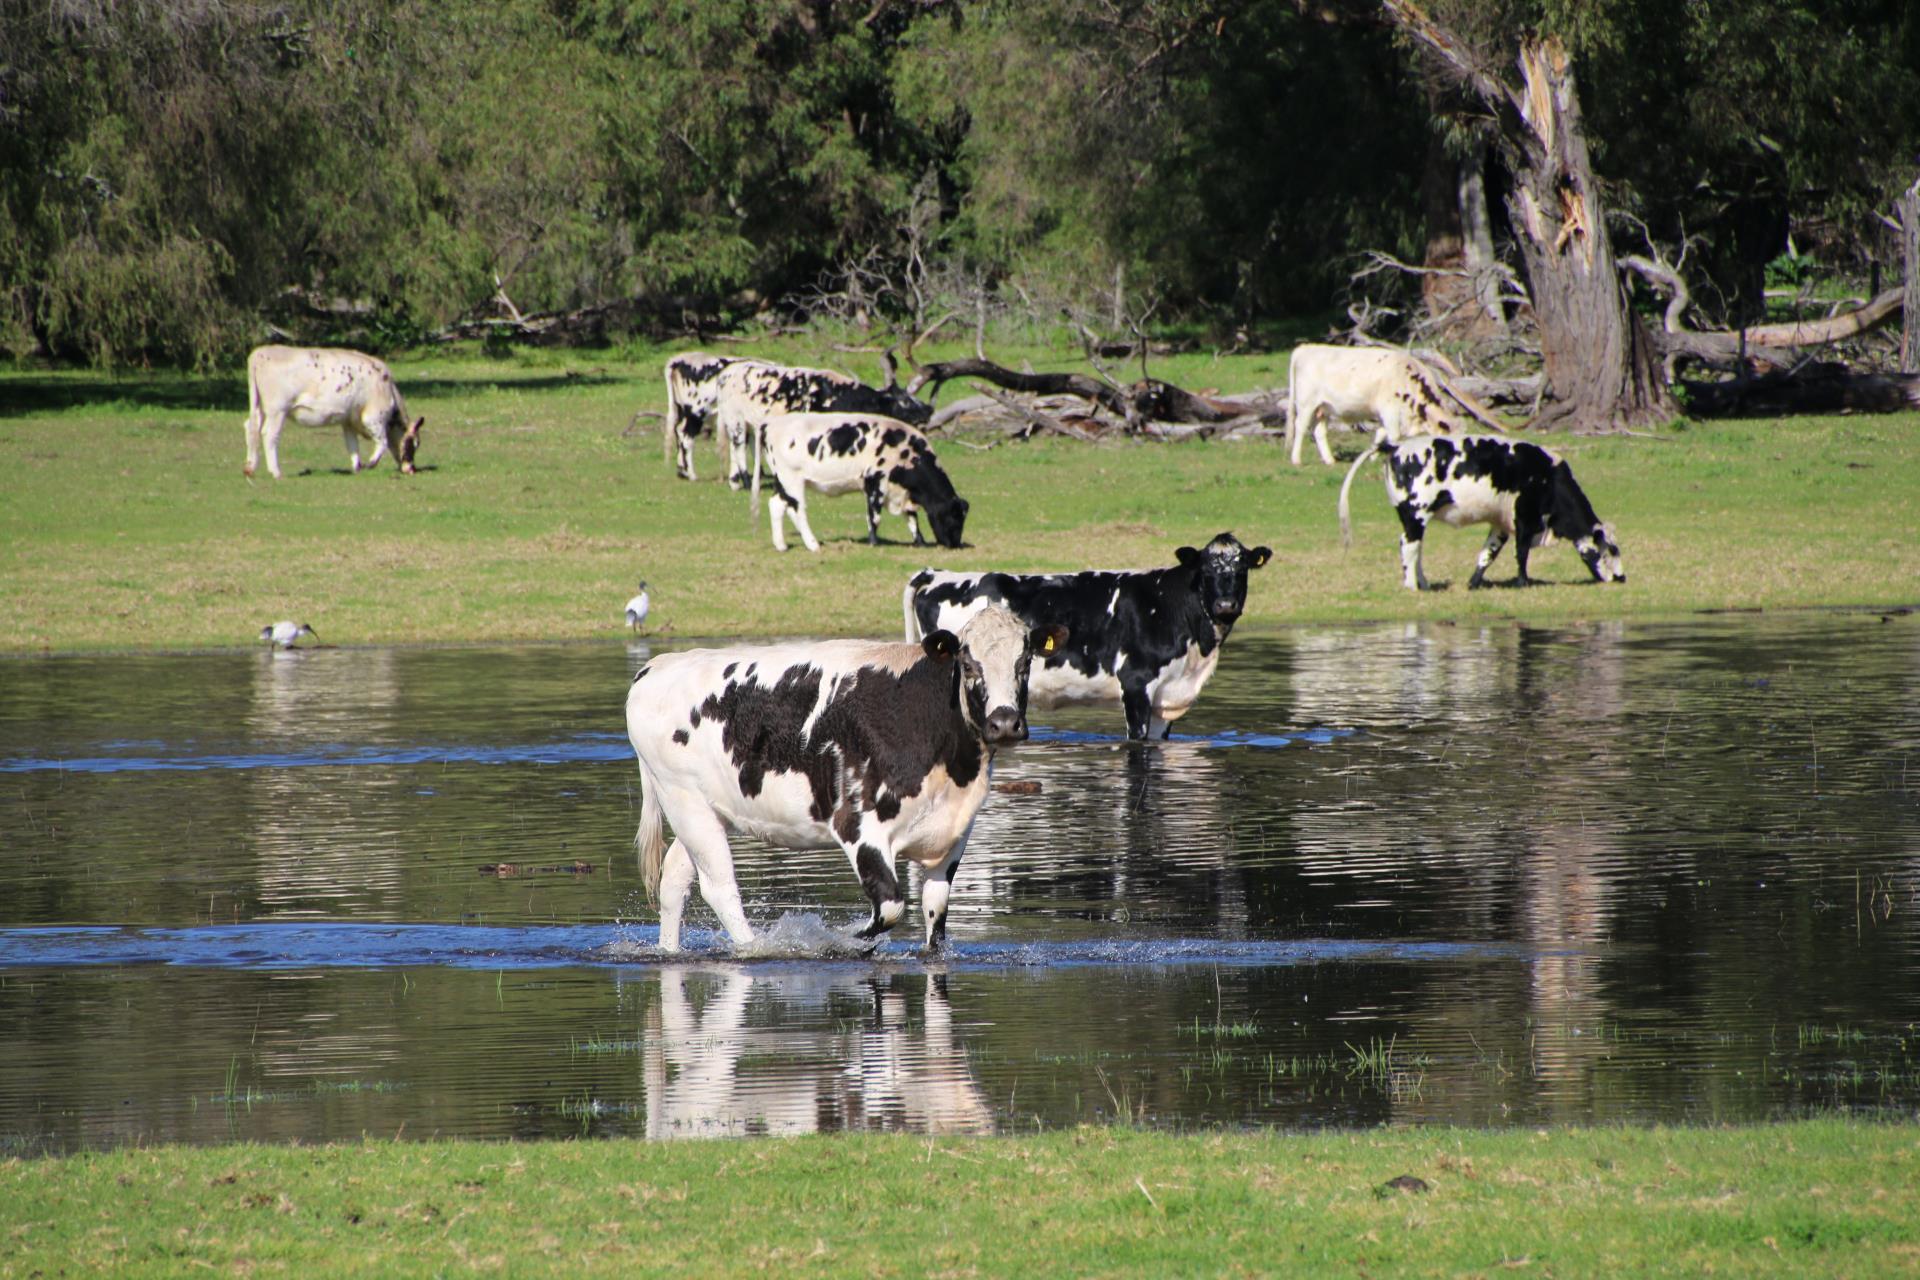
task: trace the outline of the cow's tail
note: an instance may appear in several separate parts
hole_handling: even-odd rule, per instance
[[[915,607],[919,575],[914,575],[903,588],[904,639],[909,643],[917,642],[923,639],[920,629]]]
[[[649,904],[657,901],[666,844],[662,813],[655,794],[657,788],[642,764],[640,771],[642,795],[641,816],[635,839],[642,881]]]
[[[1299,400],[1295,364],[1297,357],[1297,348],[1289,359],[1288,404],[1288,423],[1285,447],[1291,457],[1302,429],[1299,412]]]
[[[1352,542],[1350,518],[1350,488],[1357,473],[1362,465],[1381,452],[1385,435],[1384,430],[1376,436],[1374,444],[1359,456],[1350,467],[1341,487],[1338,503],[1338,514],[1343,548],[1350,547]]]

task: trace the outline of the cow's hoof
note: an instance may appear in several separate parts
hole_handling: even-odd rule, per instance
[[[1484,589],[1486,585],[1485,581],[1477,575],[1469,580],[1467,587],[1469,591]]]

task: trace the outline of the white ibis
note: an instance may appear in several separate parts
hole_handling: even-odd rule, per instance
[[[628,601],[625,607],[625,616],[630,628],[637,630],[647,616],[650,606],[650,599],[646,582],[642,579],[638,584],[638,593]]]
[[[262,628],[259,639],[278,648],[291,648],[302,635],[310,636],[318,640],[317,634],[309,625],[288,620],[284,620]]]

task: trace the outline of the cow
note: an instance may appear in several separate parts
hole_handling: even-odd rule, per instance
[[[894,926],[906,910],[895,861],[903,856],[921,864],[925,947],[934,951],[944,944],[948,891],[987,791],[995,748],[1024,740],[1031,660],[1060,651],[1069,636],[1058,624],[1029,628],[1002,608],[973,617],[959,632],[935,631],[918,644],[847,640],[677,652],[654,658],[636,674],[627,699],[627,725],[641,775],[642,803],[636,842],[644,886],[660,902],[660,947],[676,952],[686,894],[697,873],[702,894],[736,945],[753,940],[736,885],[729,832],[794,850],[838,846],[850,859],[871,904],[871,918],[856,936],[872,940]],[[671,822],[675,839],[665,846],[662,817]]]
[[[1596,582],[1625,582],[1622,556],[1611,527],[1600,521],[1565,461],[1538,445],[1501,436],[1413,437],[1394,442],[1383,429],[1370,449],[1356,459],[1343,482],[1338,505],[1343,542],[1350,542],[1349,489],[1360,466],[1378,452],[1385,460],[1387,494],[1402,522],[1401,555],[1405,587],[1418,591],[1430,589],[1421,564],[1425,530],[1436,520],[1458,527],[1485,523],[1493,526],[1468,583],[1469,590],[1485,586],[1485,573],[1509,539],[1515,540],[1519,587],[1533,584],[1527,573],[1530,551],[1558,539],[1572,543]]]
[[[374,448],[364,467],[372,468],[391,450],[403,474],[412,474],[425,418],[408,423],[406,407],[388,367],[381,360],[352,350],[271,345],[255,348],[247,359],[250,411],[245,423],[247,452],[243,475],[254,475],[263,439],[269,473],[279,480],[278,442],[288,418],[304,426],[340,425],[354,473],[361,471],[360,441],[371,440]]]
[[[1299,466],[1306,433],[1311,429],[1323,463],[1334,463],[1327,439],[1328,419],[1357,423],[1378,422],[1394,441],[1416,434],[1451,433],[1461,428],[1459,417],[1446,406],[1449,399],[1458,402],[1474,417],[1497,431],[1501,427],[1485,409],[1450,386],[1439,373],[1410,354],[1396,350],[1305,344],[1295,348],[1290,362],[1288,440],[1292,465]]]
[[[1032,625],[1036,619],[1057,620],[1068,628],[1072,642],[1047,656],[1030,681],[1032,705],[1048,708],[1074,703],[1120,703],[1130,739],[1167,738],[1172,723],[1190,710],[1217,664],[1222,646],[1245,606],[1248,573],[1265,565],[1272,556],[1269,547],[1246,548],[1229,532],[1222,532],[1202,549],[1179,547],[1172,567],[1139,571],[1084,571],[1049,575],[920,571],[910,579],[902,595],[906,634],[909,640],[939,627],[953,629],[992,604],[1001,604]]]
[[[709,420],[725,439],[729,457],[728,484],[737,491],[748,486],[750,435],[775,417],[788,412],[838,412],[880,414],[920,426],[932,416],[932,408],[898,386],[891,354],[885,356],[890,378],[884,387],[872,388],[846,374],[830,370],[783,366],[762,360],[691,353],[671,358],[666,364],[669,401],[666,427],[669,439],[678,443],[677,475],[693,480],[692,439]]]
[[[789,514],[808,551],[820,550],[807,516],[806,492],[809,487],[831,496],[860,490],[865,494],[869,545],[878,545],[878,523],[883,510],[906,516],[916,546],[926,546],[917,513],[925,512],[939,546],[959,549],[969,504],[957,494],[921,431],[901,421],[878,415],[797,412],[774,418],[755,438],[751,504],[758,511],[763,438],[774,490],[770,503],[773,546],[782,552],[787,549],[784,522]]]
[[[670,456],[675,456],[677,477],[694,481],[693,442],[712,416],[719,388],[719,373],[727,367],[742,362],[740,358],[694,352],[672,356],[665,362],[664,373],[667,395],[667,409],[663,430],[663,445]]]

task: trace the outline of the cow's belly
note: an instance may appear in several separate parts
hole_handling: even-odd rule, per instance
[[[342,425],[351,425],[361,436],[369,435],[364,425],[350,408],[336,403],[300,401],[289,407],[287,416],[298,425],[306,427],[322,427]]]
[[[1120,703],[1122,696],[1121,685],[1117,676],[1103,671],[1089,676],[1067,665],[1048,664],[1031,670],[1029,681],[1029,704],[1045,709],[1078,704],[1105,703]]]
[[[1161,675],[1148,684],[1149,701],[1159,718],[1170,722],[1184,715],[1198,697],[1217,665],[1222,646],[1216,645],[1210,653],[1202,655],[1198,645],[1190,643],[1185,654],[1169,663]]]
[[[1452,502],[1433,511],[1433,517],[1453,527],[1489,524],[1510,536],[1514,530],[1514,494],[1497,491],[1483,481],[1457,481],[1447,485]]]

